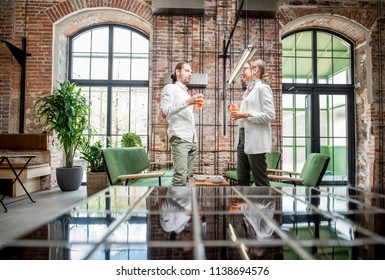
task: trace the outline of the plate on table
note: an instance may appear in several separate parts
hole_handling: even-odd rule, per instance
[[[194,175],[193,177],[195,181],[205,181],[206,179],[206,175]]]
[[[224,177],[219,175],[217,176],[212,176],[210,179],[211,182],[214,183],[222,183],[224,181]]]

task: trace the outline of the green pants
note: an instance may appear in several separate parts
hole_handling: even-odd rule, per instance
[[[245,154],[244,151],[245,135],[243,127],[239,131],[239,140],[237,148],[237,169],[238,185],[243,186],[250,186],[250,172],[254,179],[254,184],[257,186],[270,186],[269,180],[267,174],[266,153],[256,154]]]
[[[172,183],[173,186],[186,186],[187,178],[191,175],[194,163],[195,156],[198,151],[197,143],[192,143],[175,136],[170,138],[170,144],[172,157],[174,166],[174,169]]]

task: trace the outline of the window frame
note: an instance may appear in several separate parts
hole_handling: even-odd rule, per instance
[[[112,136],[120,136],[118,135],[112,135],[112,102],[113,88],[122,87],[130,88],[130,93],[132,88],[148,88],[148,97],[147,102],[148,106],[147,115],[147,124],[146,135],[139,135],[147,140],[143,142],[149,144],[149,131],[150,109],[150,84],[149,80],[150,76],[150,69],[148,69],[148,80],[113,80],[113,34],[114,34],[113,30],[115,27],[126,29],[141,36],[150,42],[149,36],[141,31],[130,26],[119,24],[97,24],[80,30],[69,37],[69,48],[68,71],[68,77],[69,81],[75,83],[79,87],[107,87],[107,115],[106,134],[96,134],[94,136],[105,137],[104,141],[102,141],[107,147],[111,144],[109,138]],[[73,44],[76,37],[84,33],[102,27],[107,27],[109,31],[108,36],[108,79],[78,79],[72,78],[73,64]],[[150,45],[149,43],[148,56],[148,62],[150,62]],[[130,131],[130,121],[129,124],[129,133]],[[130,53],[132,55],[132,47]],[[131,100],[131,92],[129,97]],[[130,44],[133,44],[132,39]]]
[[[282,41],[289,36],[303,32],[312,32],[312,67],[313,83],[282,83],[282,94],[309,94],[311,98],[310,111],[310,119],[311,123],[310,134],[311,143],[309,148],[309,153],[320,152],[320,118],[319,113],[320,107],[319,100],[319,96],[324,94],[331,95],[345,95],[347,98],[347,109],[349,114],[347,117],[347,139],[348,137],[347,149],[348,161],[347,159],[348,173],[347,183],[354,186],[355,182],[355,133],[354,88],[354,43],[341,35],[329,30],[314,28],[307,28],[294,31],[282,37]],[[350,45],[350,58],[351,66],[350,71],[351,79],[351,83],[347,84],[318,84],[317,67],[317,32],[321,32],[336,36]],[[339,181],[330,181],[326,184],[339,184]],[[295,133],[291,136],[295,138]],[[296,81],[295,77],[291,80]]]

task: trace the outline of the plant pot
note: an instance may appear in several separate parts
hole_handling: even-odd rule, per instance
[[[89,196],[94,194],[108,187],[109,187],[109,182],[107,174],[107,172],[88,172],[86,173],[87,177],[87,195]]]
[[[82,182],[83,176],[83,168],[80,166],[76,166],[72,168],[62,167],[60,167],[56,169],[56,174],[57,182],[59,186],[62,191],[73,191],[78,190]]]

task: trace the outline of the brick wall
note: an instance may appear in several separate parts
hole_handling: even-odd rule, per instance
[[[0,43],[0,133],[4,133],[8,132],[11,128],[9,122],[9,109],[11,105],[11,98],[13,90],[12,77],[13,68],[13,64],[18,62],[12,59],[12,55],[9,51],[5,44]],[[5,0],[0,3],[0,37],[6,41],[13,42],[13,1],[9,0]]]
[[[0,36],[20,47],[22,37],[27,38],[27,50],[32,56],[27,58],[27,66],[25,128],[26,132],[38,132],[43,129],[37,120],[33,107],[37,94],[51,90],[53,81],[66,74],[66,37],[89,25],[105,22],[112,22],[132,25],[149,35],[151,40],[151,87],[151,128],[150,149],[151,157],[165,159],[169,156],[165,121],[158,118],[160,91],[163,86],[163,74],[171,72],[176,62],[182,59],[191,62],[195,72],[208,73],[209,83],[206,89],[192,89],[192,93],[201,92],[207,97],[204,109],[196,114],[198,126],[200,153],[198,157],[196,171],[208,173],[222,173],[227,160],[234,159],[234,141],[237,129],[227,116],[226,136],[222,135],[222,117],[223,77],[222,60],[219,56],[223,50],[223,40],[227,39],[234,23],[237,1],[205,0],[205,15],[201,17],[165,16],[152,16],[151,11],[151,1],[91,0],[20,0],[16,1],[4,0],[0,2]],[[376,18],[376,1],[300,1],[280,0],[279,5],[279,16],[277,20],[262,20],[250,18],[247,27],[243,19],[238,24],[230,50],[230,56],[226,70],[229,75],[230,63],[234,64],[245,45],[251,43],[259,47],[259,53],[267,62],[268,70],[274,77],[273,89],[278,117],[273,126],[274,149],[280,149],[281,143],[281,86],[280,77],[281,65],[280,38],[291,31],[311,26],[329,29],[344,35],[355,43],[355,76],[357,171],[356,179],[358,188],[371,188],[378,183],[379,172],[375,167],[379,157],[378,143],[380,142],[377,126],[379,109],[376,105],[379,100],[376,91],[380,82],[377,72],[378,50],[374,47],[378,41]],[[5,133],[17,132],[19,117],[20,67],[2,43],[0,49],[0,132]],[[239,101],[242,90],[238,83],[227,89],[227,97]],[[59,165],[61,155],[53,149],[52,166]],[[59,31],[62,45],[52,48]],[[96,12],[95,8],[107,8]]]
[[[208,73],[208,86],[203,89],[192,89],[192,93],[202,93],[206,96],[203,110],[196,112],[196,121],[199,138],[199,154],[196,161],[194,172],[210,174],[221,173],[227,169],[227,161],[235,159],[235,149],[234,145],[237,133],[237,126],[231,121],[228,111],[226,117],[226,135],[223,135],[223,59],[219,57],[223,52],[223,40],[227,40],[234,25],[235,13],[235,4],[228,6],[220,5],[216,8],[215,1],[207,1],[205,15],[200,17],[168,16],[154,16],[153,25],[155,32],[153,40],[153,104],[153,114],[151,131],[153,135],[157,135],[156,140],[151,148],[151,156],[158,159],[164,159],[169,153],[168,141],[166,133],[166,121],[158,118],[157,111],[159,107],[160,93],[163,86],[163,73],[172,73],[175,65],[179,60],[185,60],[192,64],[193,72]],[[252,44],[258,48],[258,53],[266,62],[268,67],[267,71],[272,74],[274,79],[273,90],[275,94],[276,110],[280,113],[280,103],[281,87],[279,82],[280,43],[278,29],[278,21],[271,19],[252,19],[248,18],[248,28],[246,28],[245,19],[241,19],[238,25],[228,52],[229,57],[226,71],[227,79],[230,73],[229,69],[234,66],[245,46]],[[237,82],[233,87],[226,86],[226,99],[240,103],[242,92],[241,84]],[[281,129],[279,118],[273,125],[273,149],[280,150],[280,142],[279,137]],[[228,20],[223,19],[222,15],[226,16]],[[243,35],[248,32],[248,36]]]

